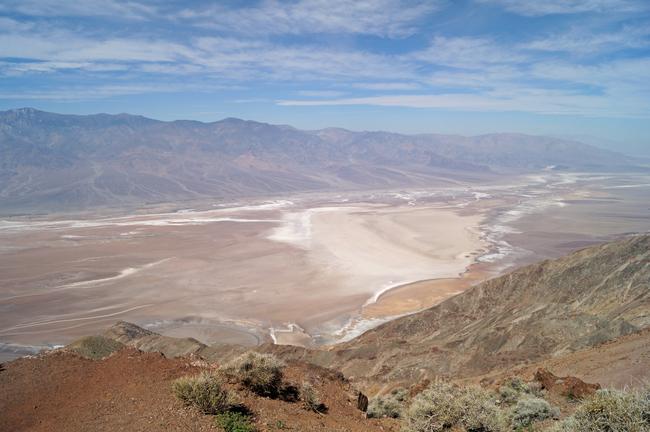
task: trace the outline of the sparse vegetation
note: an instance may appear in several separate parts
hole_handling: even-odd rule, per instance
[[[490,393],[478,387],[460,387],[445,383],[439,382],[434,384],[414,399],[405,414],[406,430],[410,432],[435,432],[459,427],[466,431],[497,432],[504,431],[506,422],[502,413],[499,409]]]
[[[261,395],[277,395],[281,387],[285,363],[276,357],[270,354],[263,354],[251,351],[236,358],[226,365],[223,370],[225,374],[241,383],[253,391]]]
[[[468,432],[497,432],[506,430],[506,420],[502,412],[497,406],[493,394],[479,387],[467,387],[461,389],[461,398],[460,398],[462,414],[460,423]]]
[[[397,418],[401,417],[407,395],[406,389],[395,389],[390,394],[375,397],[369,402],[367,413],[368,417],[373,418],[380,418],[384,417]]]
[[[508,378],[499,388],[498,393],[501,402],[510,405],[517,403],[518,400],[525,396],[530,395],[541,397],[542,392],[538,382],[527,383],[518,377]]]
[[[531,396],[527,396],[519,400],[513,408],[512,411],[512,424],[517,430],[528,426],[537,421],[541,421],[550,418],[558,418],[560,414],[559,409],[550,405],[545,399]]]
[[[225,412],[217,415],[216,420],[217,425],[221,427],[225,432],[255,432],[256,430],[254,426],[250,420],[246,415],[239,412]]]
[[[600,390],[579,405],[573,415],[553,427],[550,431],[559,432],[646,432],[650,430],[650,404],[647,391],[638,393],[613,390]]]
[[[311,383],[304,381],[301,386],[300,391],[300,397],[303,403],[303,406],[307,409],[316,412],[322,412],[325,406],[321,401],[318,392]]]
[[[112,339],[102,336],[87,336],[89,337],[84,337],[74,342],[68,346],[68,348],[83,357],[94,360],[102,359],[123,348],[124,344]]]
[[[224,413],[232,407],[233,403],[233,399],[227,389],[225,389],[221,380],[217,375],[208,372],[204,372],[196,376],[186,377],[181,377],[173,382],[172,387],[174,394],[188,406],[194,406],[206,414],[217,414]]]

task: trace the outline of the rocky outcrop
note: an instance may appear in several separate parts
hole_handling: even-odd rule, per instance
[[[536,371],[534,378],[535,380],[540,383],[542,389],[573,399],[581,399],[591,395],[602,387],[598,384],[593,384],[587,383],[576,377],[569,376],[567,377],[558,377],[545,368],[541,368]]]
[[[146,352],[160,352],[169,358],[177,357],[192,354],[197,354],[208,346],[192,338],[177,338],[164,336],[142,328],[134,324],[123,321],[120,321],[106,331],[103,336],[117,341],[125,345],[133,347]]]

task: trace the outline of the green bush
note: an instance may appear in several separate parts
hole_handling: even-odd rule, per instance
[[[179,378],[172,383],[172,389],[175,395],[187,405],[195,406],[206,414],[216,414],[223,413],[232,407],[233,400],[230,394],[224,387],[219,377],[211,373],[204,372],[197,376]]]
[[[251,351],[236,358],[224,366],[224,372],[229,376],[235,379],[253,391],[261,395],[278,395],[282,383],[284,364],[281,360],[270,354],[263,354]]]
[[[390,394],[373,398],[368,405],[367,415],[371,418],[380,418],[384,417],[397,418],[401,417],[407,394],[406,390],[402,389],[395,389]]]
[[[502,413],[497,406],[490,393],[478,387],[459,387],[445,383],[439,382],[434,384],[415,398],[405,413],[405,429],[410,432],[436,432],[450,429],[454,427],[462,430],[474,432],[498,432],[506,430],[506,423]]]
[[[610,390],[599,390],[592,396],[581,403],[572,416],[555,426],[552,430],[559,432],[645,432],[650,431],[650,404],[647,391],[639,393]]]
[[[513,408],[512,411],[512,423],[515,428],[521,428],[526,427],[537,421],[541,421],[550,418],[558,418],[560,413],[558,409],[552,406],[544,399],[530,396],[528,396],[519,400]]]
[[[237,412],[226,412],[221,414],[217,415],[216,420],[217,425],[221,427],[226,432],[255,432],[256,429],[247,416],[241,413]]]

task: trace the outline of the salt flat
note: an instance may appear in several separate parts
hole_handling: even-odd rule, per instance
[[[644,179],[617,175],[600,178],[596,176],[544,173],[533,178],[518,178],[503,184],[417,190],[298,195],[279,199],[233,203],[199,202],[186,209],[164,204],[135,212],[16,218],[0,221],[0,344],[5,356],[28,352],[30,348],[67,343],[79,336],[97,332],[121,318],[173,336],[192,336],[207,343],[222,341],[252,345],[265,341],[306,345],[342,341],[388,319],[428,307],[514,265],[565,252],[606,237],[650,229]]]

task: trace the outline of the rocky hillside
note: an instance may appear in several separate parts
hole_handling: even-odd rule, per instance
[[[573,141],[544,137],[513,134],[496,134],[473,137],[437,135],[404,135],[382,132],[355,132],[339,129],[303,131],[290,127],[233,119],[209,123],[190,121],[164,122],[127,114],[78,116],[55,114],[27,108],[0,112],[0,208],[5,212],[17,211],[74,209],[100,205],[136,204],[184,199],[265,195],[308,190],[377,188],[432,185],[460,181],[475,181],[493,178],[497,172],[525,172],[551,166],[567,169],[593,170],[626,169],[633,161],[623,156]]]
[[[428,310],[386,323],[349,342],[326,349],[312,350],[289,346],[263,345],[257,350],[274,353],[286,359],[301,360],[339,370],[367,388],[376,388],[384,383],[401,383],[408,385],[440,376],[455,377],[476,377],[563,357],[599,346],[611,340],[627,341],[625,347],[611,346],[612,357],[603,364],[596,359],[588,360],[601,370],[625,352],[632,356],[634,364],[626,364],[626,370],[635,370],[650,369],[650,333],[643,330],[650,328],[650,235],[641,235],[615,242],[583,249],[565,257],[527,266],[504,276],[487,281]],[[243,352],[246,348],[229,345],[207,346],[193,339],[177,339],[159,335],[121,321],[106,331],[103,337],[146,351],[159,351],[168,356],[195,354],[212,361],[221,361]],[[610,368],[605,376],[595,375],[599,380],[629,385],[631,377]],[[572,373],[589,373],[585,370],[567,370]],[[607,376],[617,374],[619,378],[608,380]],[[626,340],[624,335],[637,335]]]
[[[85,358],[70,350],[60,350],[36,357],[15,360],[0,371],[0,431],[82,432],[97,431],[224,431],[216,424],[214,416],[206,415],[191,407],[186,407],[172,394],[173,379],[212,370],[219,364],[210,364],[195,357],[168,358],[158,353],[146,353],[130,348],[121,349],[101,361]],[[285,369],[283,379],[286,385],[299,388],[304,381],[311,382],[327,413],[316,412],[305,409],[300,401],[258,396],[242,389],[232,388],[242,409],[249,413],[255,429],[228,429],[232,432],[291,430],[296,431],[344,431],[355,432],[378,431],[400,431],[397,422],[392,419],[366,419],[357,408],[357,394],[350,384],[338,374],[306,363],[292,362]]]
[[[440,375],[475,375],[563,355],[650,327],[650,235],[644,235],[581,250],[563,258],[541,262],[485,282],[428,310],[384,324],[345,344],[333,347],[330,366],[341,368],[346,375],[378,380],[411,382]]]
[[[101,335],[85,337],[68,346],[0,365],[0,431],[147,431],[151,430],[194,431],[387,431],[487,430],[498,432],[513,430],[583,431],[606,425],[612,430],[648,431],[647,392],[596,392],[602,386],[643,388],[650,378],[650,234],[581,250],[566,257],[535,264],[481,284],[426,311],[387,323],[345,344],[320,350],[271,345],[258,346],[257,352],[272,353],[277,357],[248,352],[229,364],[247,348],[225,345],[208,346],[196,340],[166,337],[121,321]],[[211,387],[201,387],[188,403],[175,389],[176,378],[197,383],[209,376]],[[218,411],[206,412],[206,398],[210,391],[227,392],[227,404],[211,398],[210,407],[220,407]],[[262,380],[273,384],[273,391],[250,384]],[[448,413],[447,426],[436,423],[439,412]],[[359,389],[373,396],[369,404]],[[241,363],[242,358],[258,358],[252,363]]]

